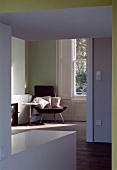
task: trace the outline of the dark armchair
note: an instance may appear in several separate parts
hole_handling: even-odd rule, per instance
[[[38,114],[35,116],[37,116],[35,120],[35,123],[38,117],[38,116],[42,116],[41,117],[40,123],[42,123],[43,119],[43,114],[53,114],[54,116],[54,121],[56,121],[56,119],[55,115],[58,113],[60,116],[62,120],[62,123],[64,123],[64,118],[63,120],[62,112],[66,109],[67,109],[68,106],[62,106],[58,108],[46,108],[40,109],[42,108],[36,107],[34,106],[33,108],[37,110]],[[47,96],[56,97],[56,93],[54,87],[55,86],[49,86],[35,85],[34,88],[35,96],[34,94],[33,98],[36,97],[40,97]]]

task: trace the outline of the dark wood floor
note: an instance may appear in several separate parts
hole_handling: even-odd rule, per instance
[[[82,122],[79,122],[76,126],[72,126],[58,127],[51,128],[51,129],[56,130],[73,130],[77,131],[77,170],[111,170],[111,144],[107,143],[87,143],[86,140],[86,123]]]
[[[111,170],[111,144],[107,143],[87,143],[86,140],[86,123],[84,122],[80,122],[78,123],[68,124],[64,126],[52,127],[45,126],[41,127],[41,124],[38,129],[59,130],[69,130],[67,131],[73,130],[77,131],[77,170]],[[34,130],[34,125],[33,128]]]

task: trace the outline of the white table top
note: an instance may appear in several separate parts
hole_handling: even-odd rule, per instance
[[[30,105],[28,106],[34,105],[35,106],[39,104],[40,103],[27,102],[29,103],[20,103],[23,105]]]

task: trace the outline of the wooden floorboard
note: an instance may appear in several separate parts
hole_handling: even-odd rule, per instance
[[[77,170],[111,170],[111,144],[109,143],[87,143],[86,140],[86,122],[79,122],[73,123],[75,122],[69,123],[68,122],[64,124],[66,125],[47,123],[44,124],[46,125],[38,125],[30,127],[23,126],[14,128],[12,129],[12,133],[19,133],[22,131],[34,129],[38,129],[45,130],[43,129],[54,130],[66,130],[71,131],[75,130],[77,133]]]

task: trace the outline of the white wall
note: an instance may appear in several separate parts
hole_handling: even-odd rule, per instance
[[[89,142],[93,142],[93,55],[92,57],[93,51],[93,43],[92,39],[88,39],[87,50],[87,101],[86,116],[86,122],[87,120],[86,127],[86,141]]]
[[[29,136],[24,134],[24,133],[16,135],[18,139],[16,142],[23,145],[23,151],[17,153],[12,155],[10,160],[10,164],[9,169],[0,169],[3,170],[76,170],[76,133],[74,132],[64,132],[68,134],[58,137],[59,132],[45,131],[41,132],[41,133],[37,130],[34,132],[33,130],[31,136],[31,131],[26,133],[30,133]],[[37,144],[31,147],[32,143],[40,143],[39,145]],[[21,140],[21,135],[22,135],[24,140]],[[20,145],[17,149],[16,147],[17,150],[22,147]],[[17,146],[17,143],[13,144]],[[35,132],[36,132],[36,136],[35,137]],[[36,139],[37,139],[37,141],[33,140]],[[40,139],[38,139],[39,137],[40,135]],[[30,136],[30,140],[28,139]],[[45,141],[48,140],[48,142]],[[45,137],[44,135],[45,133]],[[67,146],[66,144],[67,142]],[[27,150],[26,148],[27,146]]]
[[[7,156],[4,160],[0,160],[0,170],[30,170],[34,169],[35,170],[39,169],[46,170],[64,170],[64,168],[70,170],[73,168],[73,170],[77,169],[76,168],[76,135],[74,136],[73,134],[73,137],[69,136],[65,138],[61,138],[54,143],[54,141],[47,143],[49,145],[41,145],[41,147],[35,147],[23,152],[18,153],[13,155],[11,155],[11,120],[10,122],[11,114],[11,28],[8,26],[1,24],[0,25],[0,42],[1,40],[0,47],[0,81],[1,79],[0,86],[0,138],[0,146],[5,146],[6,148],[6,152]],[[54,157],[54,161],[53,160]]]
[[[17,38],[14,38],[13,36],[12,41],[12,64],[11,69],[12,81],[11,79],[12,86],[11,90],[13,95],[16,95],[25,94],[25,41]]]
[[[5,146],[7,149],[7,157],[5,160],[1,161],[0,162],[0,170],[5,170],[9,169],[9,158],[11,155],[11,117],[11,79],[11,28],[8,26],[1,24],[0,25],[0,146]]]
[[[111,142],[111,102],[112,84],[111,86],[112,80],[112,61],[111,63],[112,57],[112,38],[95,38],[94,40],[93,38],[92,49],[92,54],[90,58],[89,59],[88,66],[90,66],[88,75],[88,90],[87,103],[88,101],[87,108],[87,141],[90,142],[94,141],[95,142]],[[102,79],[99,81],[96,80],[96,71],[101,71],[102,73]],[[101,126],[97,125],[96,124],[96,120],[101,120]],[[88,48],[89,52],[91,53],[91,48]]]
[[[111,114],[111,106],[112,82],[112,38],[98,38],[94,39],[94,80],[94,141],[97,142],[111,142]],[[102,74],[102,77],[101,81],[96,81],[96,71],[99,71],[97,70],[101,70]],[[102,125],[100,126],[96,126],[96,120],[100,120],[102,121]]]

